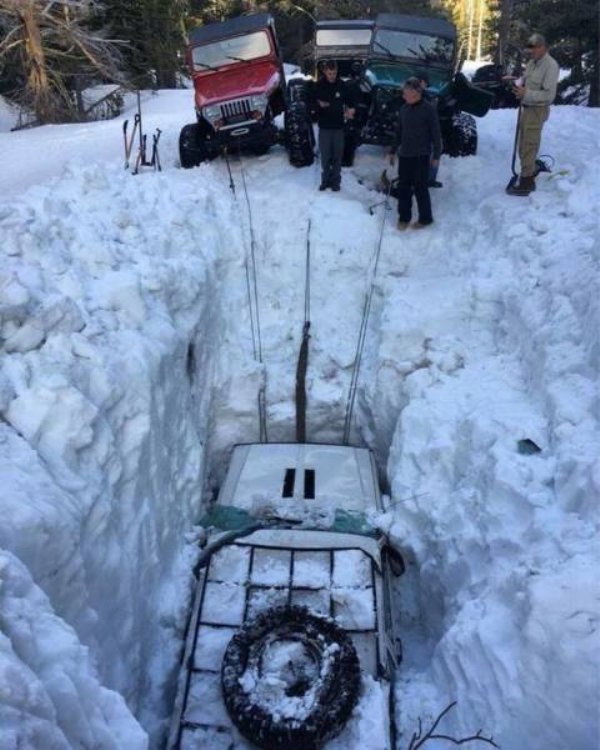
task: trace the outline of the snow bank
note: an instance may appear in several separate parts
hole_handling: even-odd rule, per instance
[[[0,547],[10,579],[21,582],[31,622],[53,622],[52,631],[32,629],[28,655],[17,643],[18,617],[2,615],[1,711],[10,718],[12,746],[69,747],[88,737],[133,749],[145,741],[132,713],[156,741],[167,717],[188,600],[194,524],[200,516],[205,468],[218,481],[233,442],[258,440],[257,391],[266,383],[269,440],[294,440],[294,371],[302,327],[308,219],[311,223],[311,341],[308,383],[308,438],[340,441],[359,327],[382,219],[382,207],[367,211],[381,197],[369,190],[386,164],[379,150],[362,148],[338,195],[317,193],[318,169],[291,170],[282,150],[245,162],[256,242],[263,364],[255,362],[246,294],[249,223],[241,191],[241,166],[232,164],[238,195],[231,194],[222,161],[184,172],[175,169],[179,126],[194,116],[189,93],[184,90],[147,100],[146,128],[162,128],[163,173],[132,177],[122,171],[121,122],[0,134],[2,267],[0,285],[0,473],[2,480]],[[472,159],[441,160],[442,190],[433,194],[435,225],[426,232],[397,234],[389,213],[359,384],[354,437],[373,447],[391,482],[393,510],[384,520],[411,565],[398,587],[405,661],[398,674],[398,721],[403,747],[418,723],[458,699],[458,707],[444,720],[449,732],[470,733],[482,726],[507,749],[590,750],[597,728],[598,670],[595,499],[599,495],[597,225],[594,213],[597,112],[563,106],[554,111],[544,133],[544,149],[557,156],[557,174],[540,178],[538,191],[526,200],[505,196],[516,113],[498,110],[480,122],[480,154]],[[375,715],[368,708],[358,720],[357,749],[379,750],[382,727],[370,728]],[[74,685],[70,694],[46,672],[46,664]],[[64,717],[63,693],[73,705],[73,720]],[[21,192],[52,173],[61,179]],[[66,652],[54,655],[55,643],[67,643]],[[110,690],[121,692],[129,709]]]
[[[221,316],[217,264],[223,273],[229,261],[243,284],[243,271],[235,252],[240,233],[230,232],[227,245],[218,232],[219,225],[232,224],[229,191],[203,180],[192,193],[159,176],[135,180],[114,167],[67,170],[60,181],[31,191],[25,200],[0,210],[5,259],[0,280],[0,314],[3,355],[0,365],[0,470],[3,480],[0,546],[18,558],[49,598],[55,613],[74,628],[80,641],[89,646],[102,683],[119,691],[151,732],[166,718],[165,689],[177,662],[189,595],[190,569],[195,552],[185,539],[201,512],[204,446],[207,434],[212,370],[210,350]],[[23,720],[19,739],[27,736],[30,724]]]
[[[542,181],[538,192],[525,202],[500,198],[484,183],[473,213],[449,220],[443,278],[437,277],[439,255],[431,247],[427,257],[392,295],[382,314],[384,358],[403,373],[399,416],[388,463],[396,514],[390,533],[410,550],[419,592],[414,615],[430,637],[426,665],[413,664],[404,674],[397,693],[409,728],[422,715],[435,716],[454,699],[459,707],[444,720],[446,727],[463,736],[482,726],[490,730],[503,748],[544,747],[590,750],[598,736],[598,632],[600,592],[597,577],[597,499],[600,494],[598,404],[598,228],[592,211],[594,139],[589,128],[596,115],[574,109],[552,113],[578,139],[567,174]]]
[[[118,750],[125,747],[135,750],[144,750],[147,746],[146,734],[133,718],[120,695],[101,686],[86,649],[82,646],[73,630],[53,612],[48,599],[34,583],[25,567],[10,553],[0,551],[0,724],[2,731],[0,746],[4,749],[23,747],[38,747],[53,750],[75,747],[100,747],[104,750]]]

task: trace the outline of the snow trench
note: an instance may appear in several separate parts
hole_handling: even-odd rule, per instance
[[[250,225],[241,190],[241,165],[233,163],[236,196],[229,190],[225,167],[220,161],[188,172],[171,169],[134,178],[109,165],[70,168],[59,180],[0,207],[5,262],[0,281],[0,472],[4,486],[0,532],[0,725],[9,727],[7,747],[159,748],[167,724],[189,598],[198,519],[224,473],[232,444],[259,439],[257,392],[266,385],[268,439],[293,441],[295,369],[304,313],[307,228],[311,219],[311,335],[308,378],[308,439],[340,442],[361,316],[384,209],[367,210],[379,197],[367,189],[381,172],[381,155],[368,148],[346,174],[340,195],[317,194],[318,168],[292,171],[277,148],[271,155],[245,163],[254,224],[263,362],[257,362],[252,343],[245,260],[249,255]],[[505,173],[495,163],[499,151],[508,151],[507,112],[482,122],[483,156],[443,162],[444,200],[434,204],[437,223],[429,236],[398,235],[388,214],[359,384],[353,440],[374,450],[394,508],[379,520],[408,561],[408,574],[398,582],[398,623],[405,656],[396,687],[400,748],[407,745],[420,717],[425,723],[453,701],[459,702],[443,727],[459,736],[484,728],[506,750],[591,750],[596,733],[598,593],[594,572],[595,503],[598,492],[597,294],[597,227],[587,199],[593,191],[591,121],[565,107],[561,127],[583,123],[570,168],[522,203],[501,195]],[[560,133],[549,128],[550,147],[559,149]],[[476,206],[469,187],[481,184]]]

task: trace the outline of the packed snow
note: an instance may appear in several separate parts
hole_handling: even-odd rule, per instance
[[[398,748],[405,749],[421,718],[425,727],[453,700],[458,704],[443,720],[442,730],[459,738],[481,729],[505,750],[594,750],[598,745],[600,587],[598,583],[597,503],[600,492],[598,409],[598,110],[555,106],[545,128],[542,150],[556,158],[554,173],[539,177],[537,191],[526,199],[506,196],[516,111],[495,111],[479,121],[479,155],[441,163],[443,189],[432,192],[435,223],[428,231],[398,233],[374,186],[386,164],[381,150],[362,146],[337,195],[317,192],[318,167],[294,170],[279,146],[263,157],[231,161],[235,195],[223,160],[188,171],[178,169],[177,140],[180,127],[194,117],[190,91],[167,91],[143,97],[144,126],[149,135],[160,126],[163,172],[134,175],[123,169],[122,120],[11,131],[12,112],[0,109],[0,234],[3,259],[0,278],[0,749],[159,748],[168,726],[197,553],[198,523],[236,442],[258,440],[257,393],[266,386],[268,439],[293,441],[295,371],[304,313],[307,234],[309,218],[311,334],[308,379],[308,438],[340,442],[365,294],[375,284],[354,420],[352,440],[373,449],[391,492],[392,510],[378,519],[407,560],[407,574],[397,581],[397,616],[404,654],[396,682]],[[380,750],[377,683],[364,677],[363,694],[344,748]],[[256,253],[262,362],[254,355],[246,273],[251,225],[242,187],[246,178]],[[320,575],[308,558],[296,574],[305,581]],[[375,250],[383,226],[380,262],[373,280]],[[237,606],[224,600],[220,583],[214,609]],[[277,580],[277,567],[264,571],[265,581]],[[360,618],[360,599],[348,611]]]

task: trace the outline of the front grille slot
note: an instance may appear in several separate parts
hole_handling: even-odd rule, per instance
[[[221,111],[221,116],[224,121],[229,124],[233,123],[242,122],[250,119],[251,113],[251,105],[249,99],[239,99],[223,103],[220,105]]]

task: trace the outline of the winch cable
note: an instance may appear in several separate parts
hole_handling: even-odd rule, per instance
[[[256,256],[256,241],[252,210],[248,192],[246,176],[243,162],[240,152],[238,158],[242,183],[248,213],[250,240],[250,263],[246,260],[246,271],[248,296],[251,318],[251,322],[255,337],[253,333],[253,344],[255,348],[255,359],[263,365],[262,352],[262,345],[258,296]],[[266,399],[265,384],[263,380],[258,393],[258,403],[260,442],[268,442],[266,411]]]
[[[349,442],[353,411],[355,402],[360,369],[373,297],[384,232],[389,205],[391,186],[391,181],[387,189],[383,213],[377,245],[375,251],[370,285],[365,298],[352,375],[348,396],[344,425],[343,444],[348,446]]]
[[[236,195],[235,185],[232,174],[230,162],[229,160],[227,148],[223,148],[223,153],[226,163],[229,179],[229,186],[235,198]]]
[[[307,229],[306,244],[305,285],[305,293],[304,316],[302,339],[297,363],[295,392],[296,408],[296,443],[306,443],[306,410],[307,406],[306,389],[306,375],[308,363],[308,355],[310,320],[310,241],[311,221],[309,217]]]

